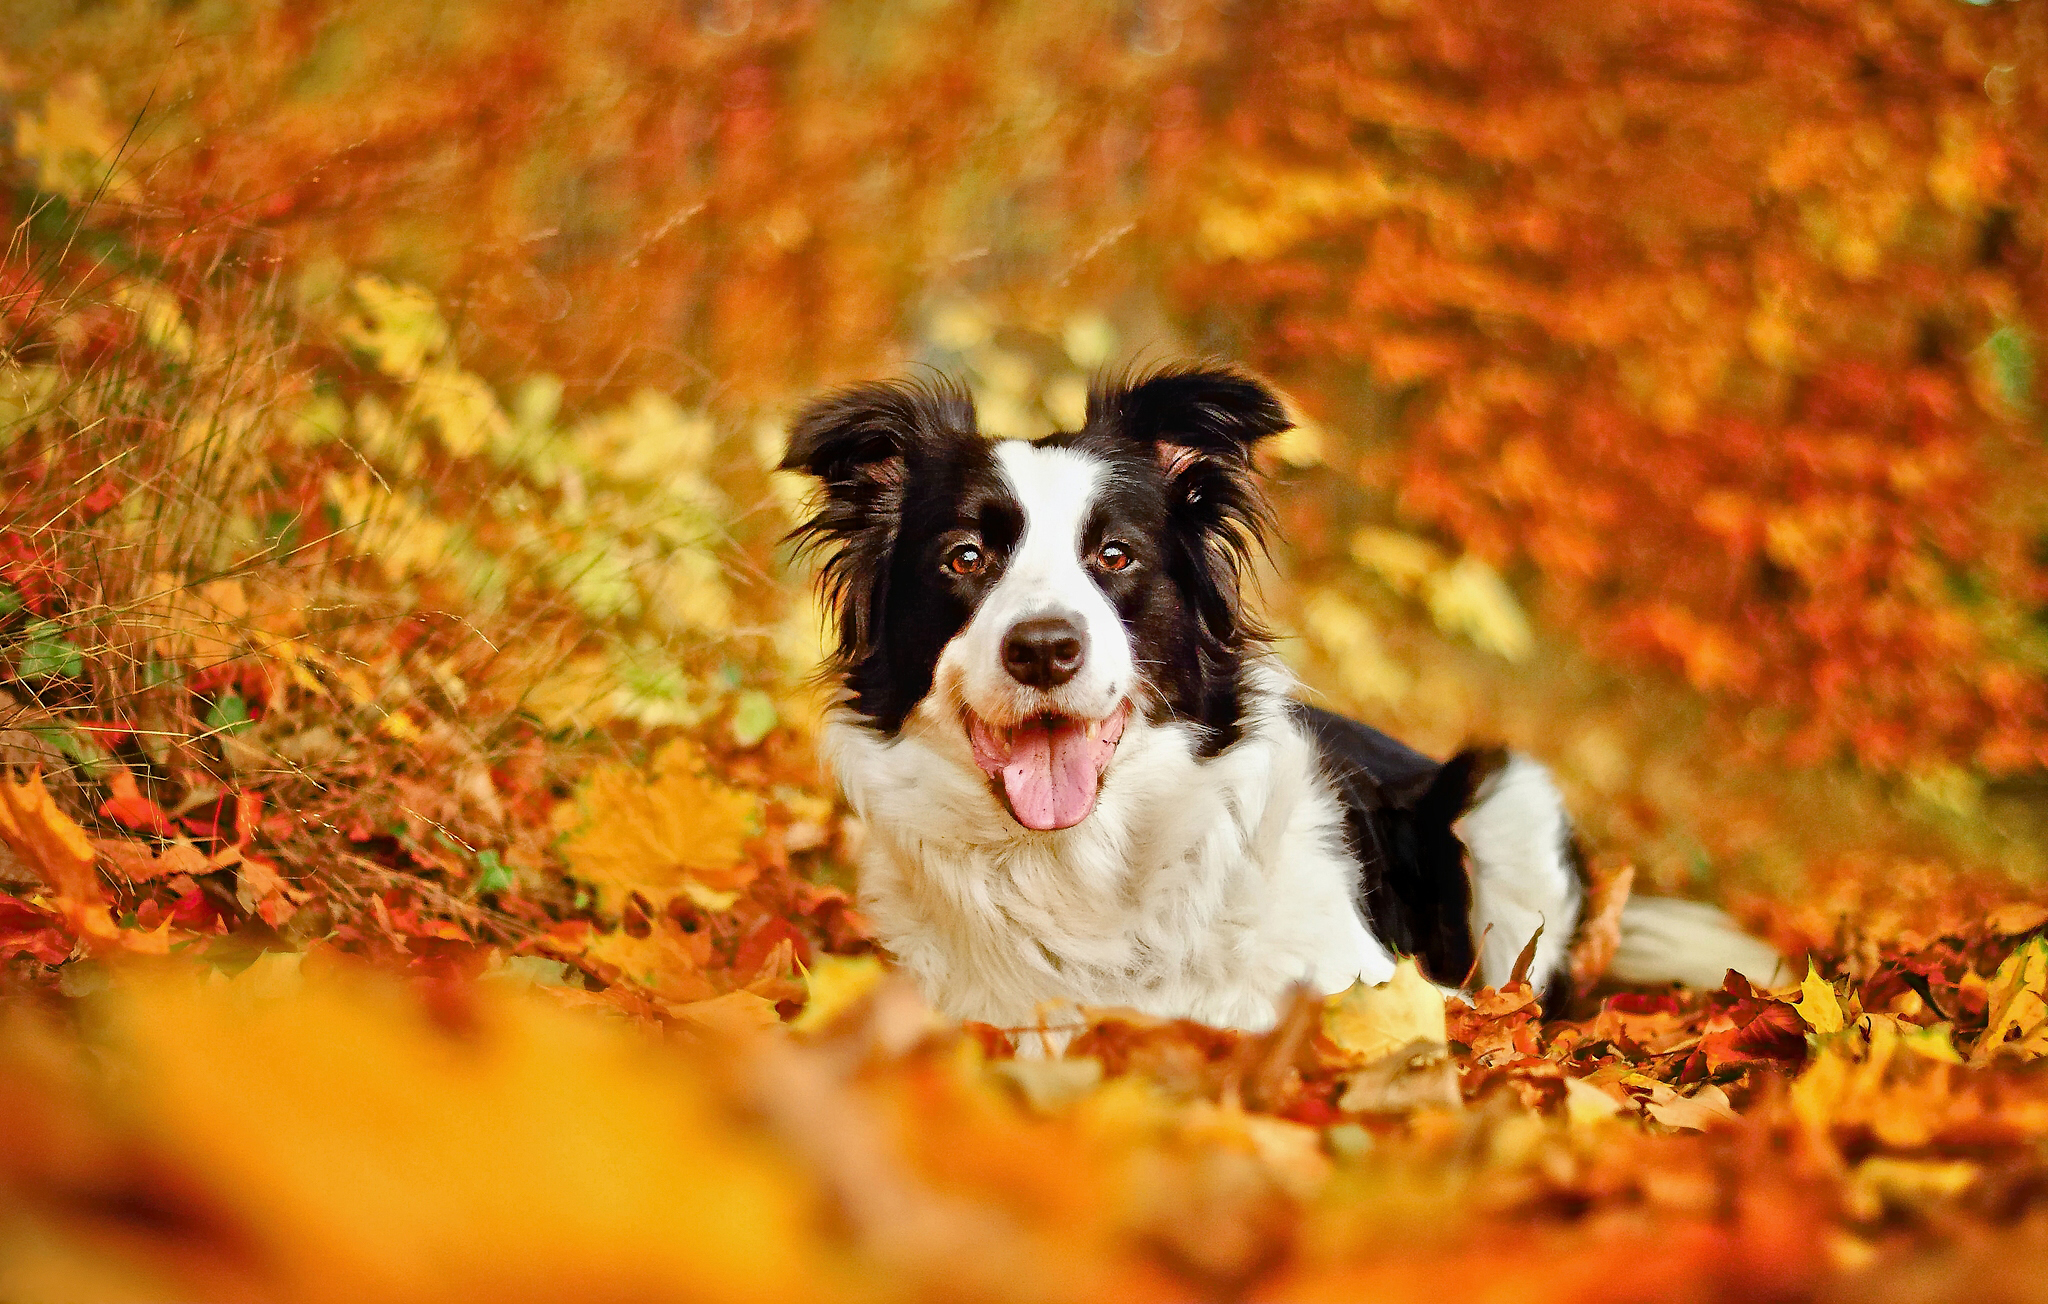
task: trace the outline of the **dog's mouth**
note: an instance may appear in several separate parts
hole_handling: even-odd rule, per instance
[[[1094,810],[1104,773],[1123,734],[1131,706],[1127,700],[1106,717],[1090,722],[1052,713],[1034,716],[1010,726],[994,726],[970,710],[966,712],[967,732],[976,763],[999,783],[1007,805],[1016,822],[1030,829],[1045,831],[1068,828],[1081,822]]]

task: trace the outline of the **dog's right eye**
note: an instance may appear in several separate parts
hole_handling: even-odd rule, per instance
[[[945,567],[955,575],[968,576],[979,573],[985,565],[985,556],[980,546],[970,543],[962,543],[954,547],[946,554]]]

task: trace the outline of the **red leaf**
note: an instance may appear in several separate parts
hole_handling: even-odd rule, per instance
[[[6,894],[0,894],[0,958],[25,953],[44,965],[53,967],[67,961],[73,949],[73,940],[62,928],[62,916]]]
[[[1702,1038],[1700,1048],[1711,1070],[1733,1065],[1772,1064],[1795,1066],[1804,1061],[1807,1049],[1805,1024],[1791,1006],[1781,1002],[1756,1002],[1757,1008],[1743,1012],[1749,1016],[1733,1028],[1707,1033]]]
[[[112,794],[98,809],[100,814],[130,829],[162,836],[171,836],[172,828],[168,815],[152,800],[142,794],[132,773],[124,768],[116,771],[108,783]]]

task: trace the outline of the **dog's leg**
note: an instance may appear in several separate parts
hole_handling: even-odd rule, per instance
[[[1478,962],[1476,979],[1481,985],[1498,986],[1508,981],[1519,957],[1541,928],[1528,978],[1539,994],[1545,992],[1562,971],[1582,910],[1584,891],[1564,804],[1546,768],[1526,756],[1511,753],[1503,766],[1481,782],[1468,809],[1453,827],[1467,852],[1471,891],[1470,921]]]

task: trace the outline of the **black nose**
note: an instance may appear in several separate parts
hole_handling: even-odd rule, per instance
[[[1085,659],[1086,637],[1079,624],[1068,616],[1048,616],[1019,621],[1009,632],[1003,644],[1002,655],[1005,668],[1014,679],[1028,686],[1048,689],[1067,683],[1079,671]]]

